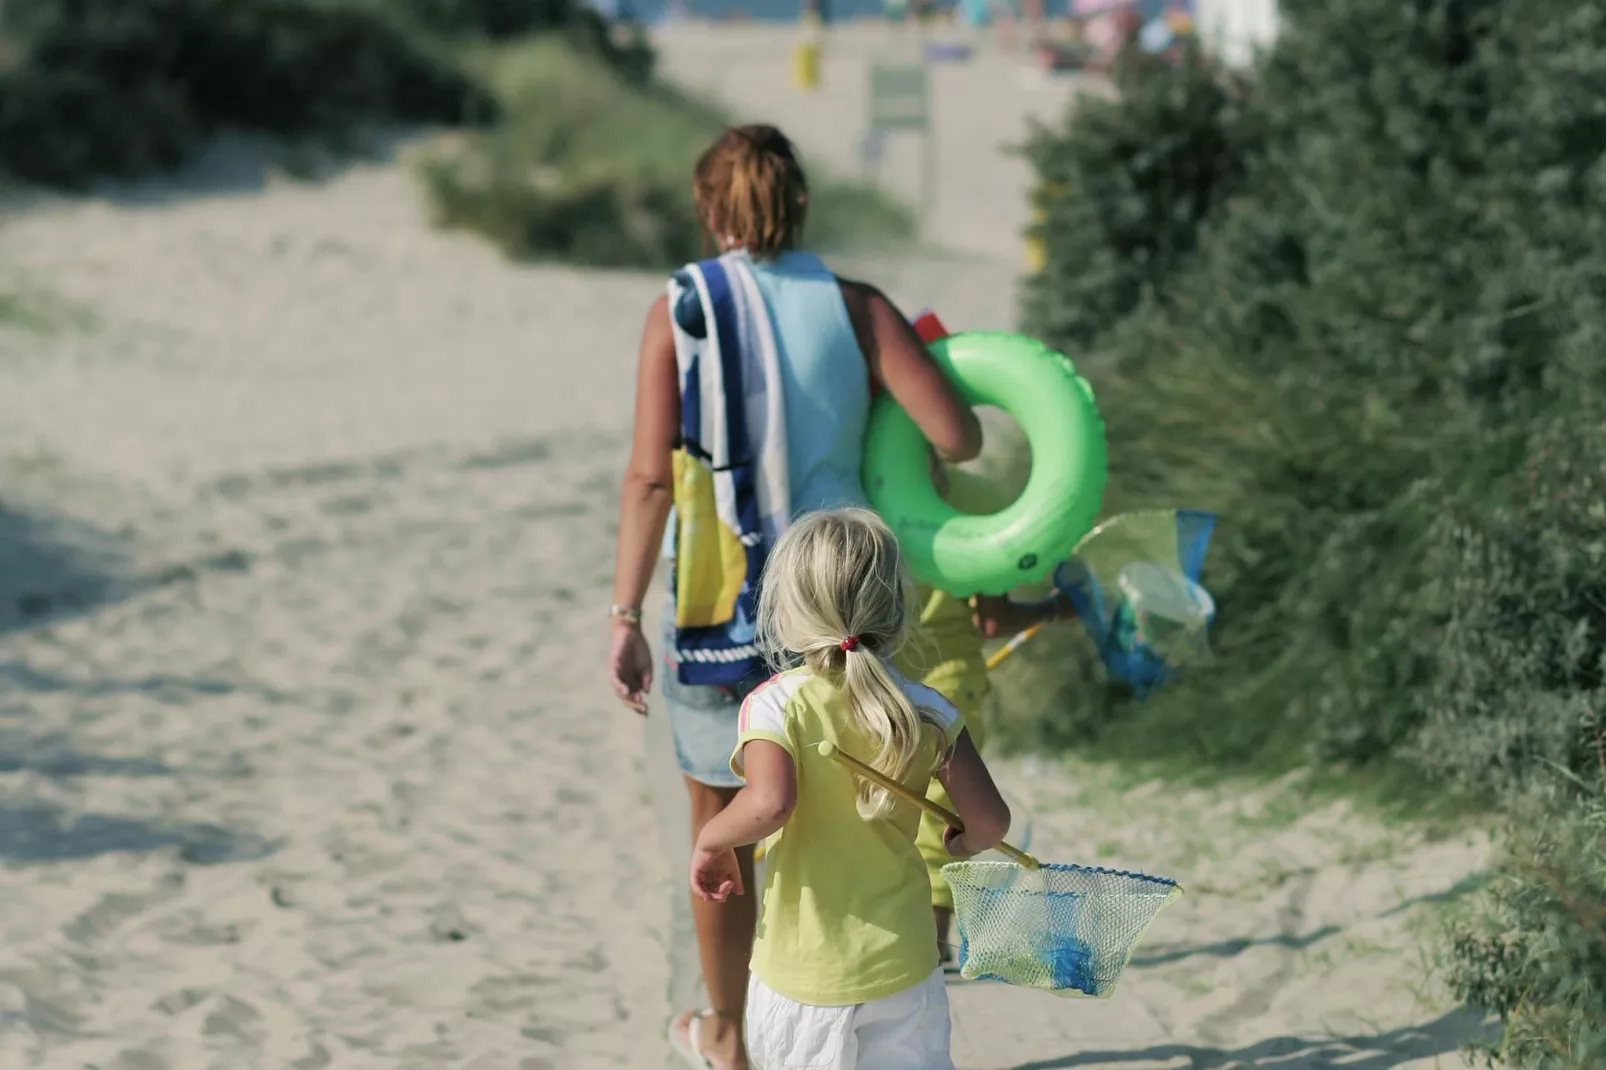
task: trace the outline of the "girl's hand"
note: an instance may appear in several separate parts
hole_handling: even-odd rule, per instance
[[[653,680],[653,662],[650,647],[638,626],[615,621],[609,656],[610,679],[615,692],[624,703],[639,714],[647,714],[646,696]]]
[[[973,622],[982,635],[988,638],[996,638],[1017,633],[1037,622],[1042,616],[1042,611],[1014,602],[1006,596],[993,596],[977,595],[974,601]]]
[[[734,850],[709,851],[699,847],[693,850],[690,873],[690,881],[693,894],[704,901],[715,902],[725,902],[731,894],[744,895],[741,873]]]
[[[965,847],[962,830],[957,829],[952,826],[946,826],[943,835],[943,843],[949,854],[956,858],[968,858],[971,853]]]
[[[1052,599],[1044,603],[1028,604],[1017,603],[1005,596],[976,596],[973,605],[973,623],[986,638],[997,638],[1016,634],[1035,624],[1068,619],[1074,615],[1066,599],[1057,593]]]

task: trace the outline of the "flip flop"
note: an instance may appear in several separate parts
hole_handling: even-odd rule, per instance
[[[701,1022],[715,1013],[712,1009],[705,1009],[694,1013],[687,1023],[687,1030],[684,1040],[676,1026],[676,1018],[671,1020],[668,1027],[668,1041],[671,1048],[687,1065],[697,1070],[713,1070],[713,1064],[702,1051],[698,1043]]]

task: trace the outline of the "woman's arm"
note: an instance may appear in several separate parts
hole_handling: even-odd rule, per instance
[[[639,609],[652,578],[672,500],[672,454],[677,437],[680,414],[679,387],[672,332],[667,309],[667,297],[661,297],[649,308],[639,353],[632,448],[621,489],[613,604],[624,608]]]
[[[917,425],[944,462],[955,463],[975,458],[982,449],[982,430],[978,417],[937,365],[907,319],[881,292],[865,283],[839,280],[853,328],[874,380],[886,388]]]
[[[622,700],[642,714],[646,712],[645,695],[652,682],[652,657],[640,629],[640,610],[658,558],[672,498],[672,455],[680,421],[679,386],[667,297],[661,297],[649,308],[639,352],[633,438],[630,458],[621,486],[613,600],[616,608],[610,664],[614,688]]]
[[[954,809],[966,825],[962,833],[950,833],[945,839],[949,852],[957,857],[965,857],[985,851],[1001,842],[1008,831],[1012,816],[967,730],[962,730],[947,762],[938,769],[937,776],[953,803]]]

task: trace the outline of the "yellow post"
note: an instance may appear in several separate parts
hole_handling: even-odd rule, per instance
[[[792,60],[793,78],[796,88],[803,91],[813,91],[819,87],[819,68],[820,48],[818,42],[806,40],[794,45]]]
[[[1046,262],[1046,254],[1044,244],[1040,235],[1034,232],[1026,238],[1025,259],[1026,270],[1028,274],[1036,274],[1042,271]],[[1034,212],[1033,221],[1034,227],[1042,222],[1042,211]]]
[[[1041,228],[1046,218],[1046,201],[1063,196],[1068,191],[1062,183],[1054,183],[1043,188],[1032,198],[1033,202],[1030,232],[1026,239],[1025,257],[1026,269],[1029,274],[1035,274],[1043,270],[1046,262],[1046,250],[1041,234]]]
[[[820,79],[819,63],[824,32],[824,24],[815,4],[805,2],[800,24],[804,31],[799,42],[794,47],[792,61],[794,85],[800,90],[807,92],[818,88]]]

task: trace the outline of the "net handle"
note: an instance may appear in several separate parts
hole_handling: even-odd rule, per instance
[[[1005,646],[1001,648],[988,658],[985,665],[986,670],[990,672],[1014,654],[1018,648],[1038,634],[1044,626],[1044,622],[1037,622],[1012,637]]]
[[[831,741],[823,741],[818,746],[819,753],[824,757],[835,760],[857,775],[873,783],[899,798],[916,806],[963,833],[964,823],[958,815],[888,777],[839,748]],[[1040,868],[1039,860],[1007,843],[1001,842],[993,848],[1025,868],[1035,870]]]

